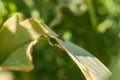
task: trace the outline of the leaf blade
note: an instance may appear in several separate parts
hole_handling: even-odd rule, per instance
[[[21,25],[19,21],[19,18],[16,16],[14,16],[12,17],[6,21],[2,28],[0,30],[0,71],[3,70],[14,70],[25,71],[29,71],[33,69],[32,59],[31,55],[32,51],[32,47],[37,43],[37,40],[40,36],[40,34],[39,34],[33,30],[26,28],[28,26],[24,25]],[[35,27],[34,25],[33,27]],[[37,36],[34,36],[35,35]]]
[[[100,61],[91,54],[83,49],[72,43],[68,41],[63,41],[58,38],[56,38],[57,42],[62,46],[62,50],[63,48],[77,65],[81,70],[85,76],[87,80],[104,80],[108,78],[111,74],[111,73]]]

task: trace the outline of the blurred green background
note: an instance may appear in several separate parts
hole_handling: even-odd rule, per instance
[[[18,14],[22,20],[29,18],[34,18],[39,20],[45,23],[46,24],[57,33],[62,37],[82,47],[90,52],[103,62],[113,73],[114,73],[110,80],[120,80],[119,73],[120,75],[120,1],[118,0],[0,0],[0,27],[2,27],[3,23],[10,17],[13,15]],[[0,80],[85,80],[84,76],[76,65],[69,57],[65,52],[55,47],[51,47],[48,43],[47,41],[41,41],[41,43],[39,43],[34,47],[33,54],[33,61],[35,69],[30,72],[1,72],[0,75]],[[5,76],[10,77],[7,79],[1,78]]]

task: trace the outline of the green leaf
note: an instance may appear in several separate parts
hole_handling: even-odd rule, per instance
[[[15,16],[6,21],[6,22],[0,30],[0,70],[15,70],[28,71],[32,69],[33,67],[32,61],[32,57],[31,55],[33,46],[37,43],[38,39],[39,39],[43,38],[40,36],[44,36],[48,41],[51,45],[54,45],[50,40],[50,37],[58,42],[58,44],[54,44],[56,45],[60,48],[67,52],[67,53],[78,66],[81,69],[87,80],[104,80],[108,78],[111,74],[111,72],[96,58],[91,54],[85,50],[74,44],[68,41],[63,41],[65,40],[60,39],[58,35],[43,23],[35,19],[28,19],[20,23],[18,17]]]
[[[19,24],[19,18],[16,16],[11,17],[13,18],[8,19],[0,30],[0,70],[17,70],[28,71],[32,69],[33,69],[32,59],[31,55],[32,51],[32,47],[36,44],[37,40],[40,36],[35,29],[39,27],[37,26],[32,26],[32,28],[29,26],[26,27],[25,24],[27,22],[22,23],[22,25]]]
[[[72,43],[68,41],[64,41],[58,38],[55,38],[60,45],[63,50],[67,52],[67,53],[77,65],[81,70],[85,76],[87,80],[106,80],[111,74],[111,73],[99,60],[87,51]]]
[[[55,45],[51,43],[53,42],[50,42],[49,37],[54,39],[58,42],[57,46],[61,48],[68,53],[68,54],[72,59],[78,66],[82,71],[85,76],[87,80],[104,80],[108,78],[111,74],[111,73],[98,59],[91,54],[85,50],[72,43],[68,41],[65,41],[61,39],[59,39],[57,34],[44,24],[37,20],[32,19],[34,20],[32,21],[37,21],[41,28],[42,31],[43,29],[43,35],[46,36],[47,36],[48,40],[51,45]]]
[[[81,70],[85,76],[87,80],[104,80],[108,79],[111,74],[111,73],[108,68],[101,63],[97,58],[87,51],[76,45],[68,41],[64,41],[63,39],[57,38],[60,36],[56,35],[55,36],[51,34],[55,32],[53,32],[53,31],[48,28],[46,28],[46,30],[48,29],[50,30],[48,35],[48,36],[54,39],[58,42],[58,45],[55,44],[56,46],[62,49],[67,52],[67,53],[77,65]],[[54,46],[54,44],[53,44],[48,40],[50,43],[50,44]],[[49,35],[50,33],[52,36]],[[45,27],[47,27],[46,25]]]
[[[31,35],[35,33],[31,33],[31,31],[34,32],[36,33],[36,31],[38,35],[42,35],[47,37],[48,36],[53,37],[57,37],[58,35],[53,31],[51,29],[47,27],[48,26],[36,19],[33,19],[31,18],[26,20],[22,22],[21,21],[21,25],[27,26],[28,27],[24,27],[29,31],[30,31]],[[33,35],[36,36],[36,35],[37,34]],[[33,30],[34,30],[35,31],[33,31]]]

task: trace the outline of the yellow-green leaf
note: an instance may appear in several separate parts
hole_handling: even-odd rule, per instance
[[[23,26],[19,24],[19,18],[16,16],[11,17],[13,18],[8,19],[0,30],[0,70],[17,70],[28,71],[32,69],[33,69],[32,61],[31,52],[32,54],[32,49],[33,45],[35,45],[37,41],[37,40],[40,36],[34,28],[36,28],[39,26],[32,26],[33,28],[31,29],[25,28],[28,27],[23,25]]]
[[[52,43],[49,38],[52,38],[58,42],[57,46],[61,48],[65,51],[67,52],[67,53],[71,58],[78,66],[81,70],[85,76],[87,80],[104,80],[108,78],[111,74],[111,72],[95,57],[91,54],[85,50],[74,44],[68,41],[65,41],[59,38],[58,35],[43,23],[35,19],[28,19],[22,22],[19,22],[19,18],[16,16],[15,16],[6,21],[6,22],[0,30],[0,70],[15,70],[28,71],[32,69],[33,68],[32,59],[31,52],[32,54],[32,48],[41,37],[42,36],[46,37],[50,43],[51,45]]]
[[[67,53],[77,65],[81,70],[85,76],[87,80],[106,80],[111,74],[111,73],[99,60],[87,51],[72,43],[68,41],[64,41],[58,38],[55,38],[60,45],[63,50],[67,52]]]

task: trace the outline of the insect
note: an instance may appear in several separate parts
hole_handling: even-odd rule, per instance
[[[65,41],[65,39],[59,35],[59,36],[56,37],[60,39],[63,41]]]

